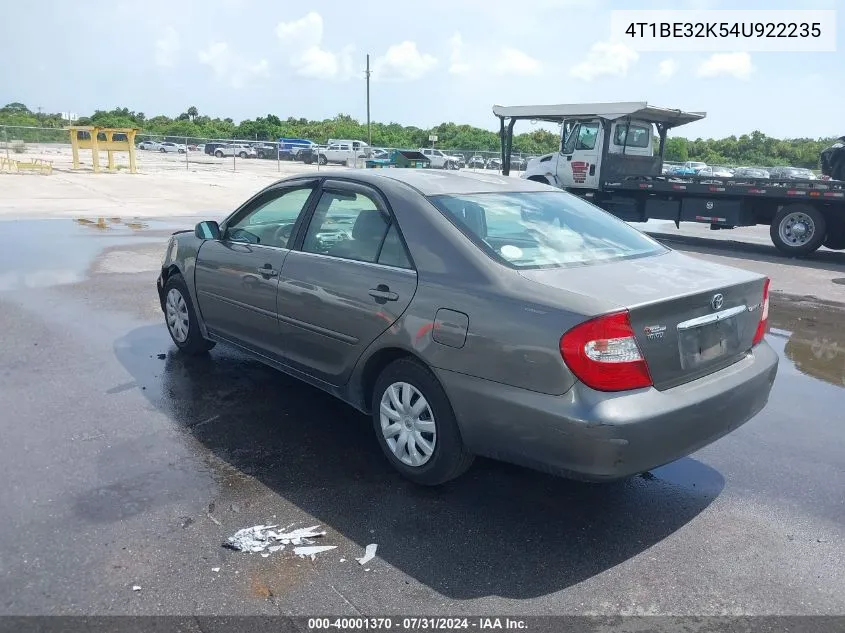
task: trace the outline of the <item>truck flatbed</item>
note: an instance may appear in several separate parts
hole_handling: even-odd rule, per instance
[[[845,182],[820,180],[785,180],[763,179],[696,177],[650,176],[630,176],[621,180],[602,182],[602,190],[610,191],[677,192],[687,194],[698,194],[706,196],[735,195],[766,198],[803,199],[845,199]]]

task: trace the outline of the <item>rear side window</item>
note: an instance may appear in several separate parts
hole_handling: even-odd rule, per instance
[[[620,146],[624,146],[636,148],[647,148],[649,144],[650,131],[647,127],[636,125],[631,125],[627,127],[623,124],[618,124],[615,130],[614,139],[614,144]]]
[[[565,192],[508,192],[479,194],[463,196],[433,196],[429,200],[480,248],[498,262],[516,269],[550,268],[582,265],[661,254],[668,250],[663,246],[632,227],[595,206]]]

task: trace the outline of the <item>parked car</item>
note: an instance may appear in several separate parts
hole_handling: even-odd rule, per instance
[[[444,153],[443,151],[433,148],[420,148],[418,151],[429,160],[430,167],[437,169],[449,169],[453,170],[460,169],[461,158],[457,156]]]
[[[502,169],[502,162],[500,158],[490,158],[485,165],[485,169],[490,170],[496,170],[498,171]]]
[[[257,154],[256,150],[248,144],[229,144],[218,147],[214,149],[214,155],[219,158],[226,157],[237,156],[241,158],[256,158]]]
[[[527,160],[520,156],[511,156],[511,168],[516,170],[521,171],[525,169],[527,165]]]
[[[300,149],[297,155],[297,160],[299,160],[306,164],[312,164],[318,161],[319,152],[327,150],[327,146],[323,145],[313,145],[313,146]]]
[[[321,149],[317,152],[320,165],[324,165],[330,163],[345,164],[350,160],[366,157],[367,148],[367,144],[359,141],[347,141],[341,142],[330,143],[325,149]]]
[[[213,142],[206,143],[202,150],[204,152],[210,156],[214,156],[214,152],[217,151],[217,147],[226,147],[227,143],[222,143],[219,141],[211,141]]]
[[[222,222],[206,221],[170,237],[156,286],[166,326],[177,349],[187,354],[202,354],[221,342],[329,393],[371,416],[375,436],[391,466],[416,483],[436,486],[464,472],[478,454],[591,480],[614,480],[641,473],[696,451],[742,425],[765,406],[777,372],[778,356],[766,341],[769,279],[759,274],[697,259],[672,250],[579,197],[533,181],[421,169],[362,169],[303,174],[280,180],[249,199]]]
[[[467,166],[470,168],[483,169],[486,167],[486,160],[480,155],[473,155],[467,162]]]
[[[253,145],[253,149],[255,150],[257,158],[264,159],[270,159],[277,160],[279,157],[279,152],[278,145],[273,143],[259,143]]]
[[[696,173],[697,176],[708,177],[729,178],[734,176],[734,172],[728,168],[715,166],[708,166],[698,170]]]
[[[770,176],[769,172],[761,168],[745,167],[740,167],[734,170],[734,177],[739,178],[768,179]]]
[[[310,148],[316,144],[312,140],[297,138],[279,138],[278,141],[279,155],[282,160],[298,160],[298,156],[303,149]]]
[[[137,149],[142,150],[158,151],[161,145],[159,142],[150,140],[144,140],[137,144]]]
[[[805,168],[785,167],[774,167],[769,169],[768,169],[771,179],[787,180],[817,180],[817,177],[813,171]]]
[[[186,153],[187,150],[185,144],[179,144],[172,142],[163,142],[159,144],[158,151],[162,153]]]

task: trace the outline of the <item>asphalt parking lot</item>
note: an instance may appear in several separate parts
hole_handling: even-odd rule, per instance
[[[0,614],[285,614],[650,615],[845,614],[845,481],[842,404],[845,400],[845,253],[821,252],[806,262],[784,260],[760,240],[732,241],[649,226],[673,247],[697,256],[768,273],[773,281],[770,342],[782,359],[769,406],[747,425],[696,454],[624,483],[599,485],[577,483],[498,463],[480,460],[466,476],[438,490],[420,489],[400,479],[383,459],[366,418],[319,392],[218,344],[206,359],[187,359],[175,353],[158,308],[154,282],[164,243],[172,230],[191,227],[203,213],[216,218],[275,174],[157,176],[57,174],[50,177],[4,177],[0,198],[4,246],[0,251],[0,407],[5,438],[0,452]],[[338,548],[301,560],[287,550],[266,557],[224,549],[223,541],[240,528],[267,523],[324,527],[320,543]],[[369,543],[378,543],[377,557],[363,566],[355,562]]]

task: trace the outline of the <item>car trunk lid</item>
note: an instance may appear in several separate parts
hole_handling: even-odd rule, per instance
[[[519,271],[524,278],[564,291],[573,292],[602,300],[614,309],[627,308],[638,345],[647,364],[656,389],[664,390],[691,381],[730,365],[744,357],[752,347],[755,333],[761,317],[765,276],[696,259],[671,251],[662,255],[576,267]]]

